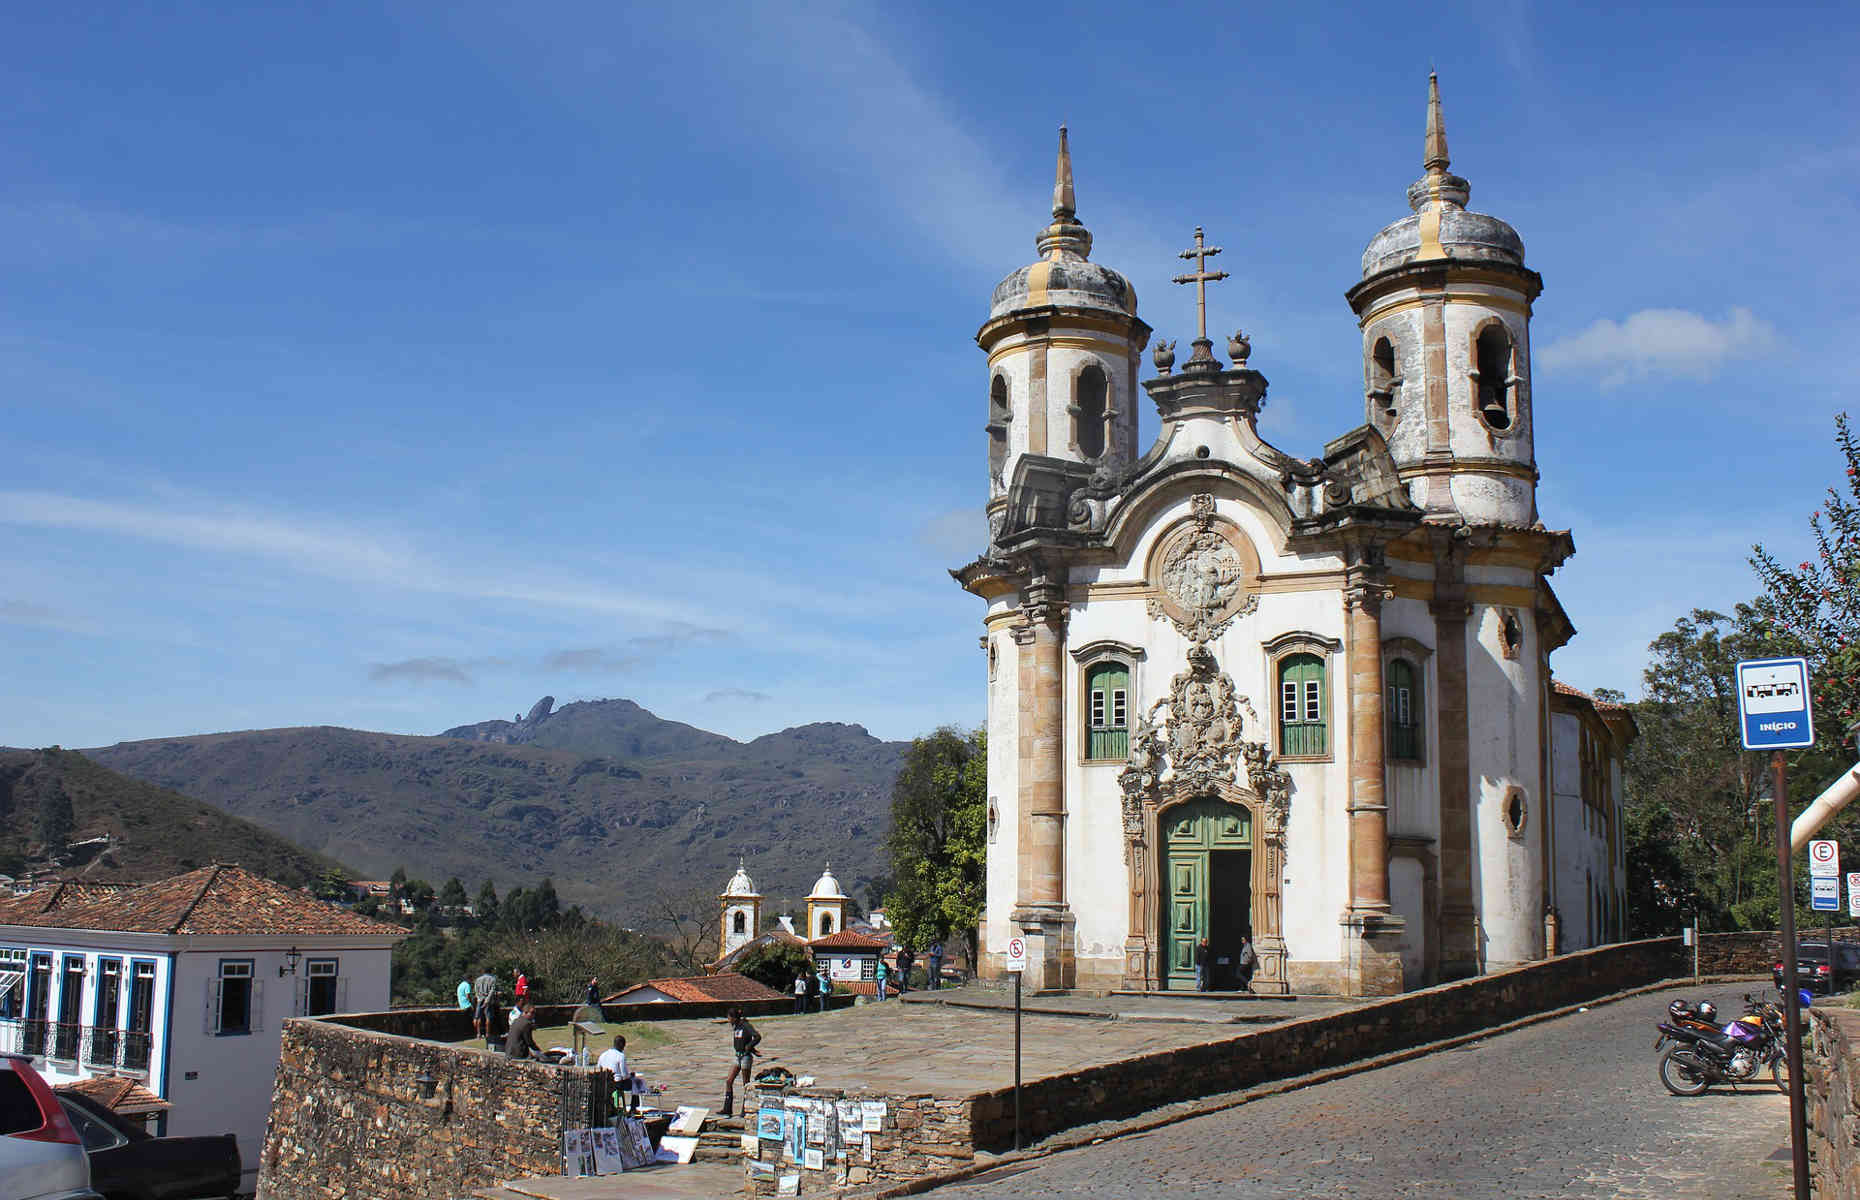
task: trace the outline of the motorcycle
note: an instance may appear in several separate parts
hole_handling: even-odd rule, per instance
[[[1748,1082],[1766,1068],[1779,1090],[1788,1090],[1783,1011],[1776,1003],[1746,993],[1744,999],[1744,1016],[1720,1026],[1715,1020],[1715,1009],[1708,1004],[1694,1008],[1681,999],[1668,1005],[1669,1021],[1657,1024],[1660,1032],[1653,1049],[1663,1050],[1658,1069],[1662,1084],[1675,1096],[1701,1095],[1714,1083]]]

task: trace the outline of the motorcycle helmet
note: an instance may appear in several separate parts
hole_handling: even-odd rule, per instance
[[[1706,1021],[1715,1023],[1717,1012],[1715,1005],[1707,1001],[1697,1006],[1696,1012],[1698,1017]]]
[[[1687,1003],[1682,999],[1676,999],[1668,1004],[1668,1012],[1674,1019],[1680,1019],[1690,1015],[1690,1009]]]

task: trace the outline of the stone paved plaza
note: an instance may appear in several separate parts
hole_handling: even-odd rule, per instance
[[[1011,995],[1002,1009],[1000,992],[976,987],[942,993],[957,1004],[888,1001],[829,1012],[753,1018],[763,1038],[759,1067],[782,1066],[800,1076],[812,1075],[820,1087],[959,1097],[1013,1083]],[[1026,1079],[1234,1035],[1242,1030],[1337,1010],[1347,1001],[1199,1000],[1192,997],[1027,997],[1026,1004],[1076,1012],[1073,1017],[1034,1012],[1023,1015],[1023,1074]],[[652,1027],[670,1040],[662,1046],[629,1046],[629,1065],[651,1082],[669,1085],[660,1107],[678,1104],[717,1105],[730,1063],[730,1034],[724,1019],[660,1021]],[[541,1045],[569,1043],[567,1032],[551,1029],[538,1038]]]

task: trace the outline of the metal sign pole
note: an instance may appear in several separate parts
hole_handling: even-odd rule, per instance
[[[1787,769],[1783,751],[1775,750],[1771,758],[1778,871],[1778,891],[1783,959],[1783,986],[1786,1021],[1786,1047],[1789,1076],[1790,1131],[1793,1166],[1794,1200],[1810,1200],[1805,1123],[1805,1108],[1796,934],[1795,903],[1787,792]]]
[[[1014,975],[1014,1147],[1017,1152],[1022,1148],[1021,1074],[1022,1068],[1022,982],[1023,972],[1015,970]]]

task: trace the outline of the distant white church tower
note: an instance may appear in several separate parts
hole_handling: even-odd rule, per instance
[[[1202,938],[1216,987],[1232,987],[1242,937],[1257,950],[1256,992],[1384,994],[1484,972],[1619,937],[1624,886],[1620,773],[1633,718],[1553,681],[1549,656],[1575,634],[1548,578],[1575,550],[1571,535],[1539,521],[1529,341],[1532,306],[1543,287],[1515,230],[1468,208],[1469,184],[1450,170],[1437,83],[1429,78],[1423,176],[1407,190],[1410,211],[1371,238],[1347,298],[1358,321],[1366,420],[1302,458],[1265,442],[1257,426],[1268,388],[1242,332],[1226,338],[1223,365],[1199,303],[1192,350],[1178,363],[1173,341],[1152,348],[1155,376],[1138,384],[1139,356],[1150,338],[1127,279],[1089,259],[1092,240],[1077,217],[1070,146],[1062,128],[1050,222],[1037,236],[1040,259],[1001,280],[975,341],[987,356],[988,546],[954,577],[986,604],[989,805],[981,973],[998,974],[1009,938],[1023,939],[1034,988],[1194,989]],[[1185,281],[1199,291],[1223,277],[1198,229]],[[1144,391],[1160,418],[1156,442],[1138,453],[1136,407]]]
[[[753,939],[760,930],[762,897],[745,868],[743,862],[739,858],[739,866],[721,895],[720,939],[721,953],[727,955]]]
[[[848,900],[831,870],[829,862],[807,898],[807,923],[805,937],[810,940],[828,936],[844,929]]]

